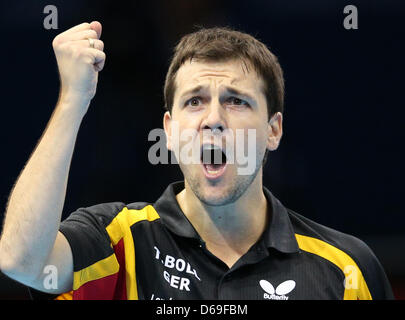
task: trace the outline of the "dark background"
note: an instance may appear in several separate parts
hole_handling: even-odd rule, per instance
[[[288,207],[322,224],[359,237],[372,248],[385,268],[397,298],[405,298],[405,228],[402,148],[404,144],[404,63],[405,5],[403,1],[271,0],[193,1],[189,0],[109,1],[1,1],[0,8],[1,125],[0,190],[1,219],[12,187],[46,126],[58,97],[58,72],[51,44],[57,34],[79,23],[97,20],[102,23],[107,62],[100,75],[97,93],[81,126],[72,163],[63,217],[79,207],[113,201],[155,201],[170,182],[183,179],[177,165],[150,165],[146,154],[153,143],[147,141],[148,131],[162,126],[163,106],[162,88],[173,47],[181,36],[194,30],[196,26],[229,26],[249,33],[261,40],[277,55],[285,73],[286,95],[284,134],[280,148],[269,156],[264,175],[265,185]],[[26,288],[0,275],[0,298],[28,299]],[[345,30],[343,8],[350,4],[357,6],[359,17],[359,30]],[[58,8],[58,30],[45,30],[43,8],[50,3]]]

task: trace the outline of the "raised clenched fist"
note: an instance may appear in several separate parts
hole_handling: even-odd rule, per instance
[[[65,97],[86,103],[90,101],[95,95],[98,78],[98,73],[103,69],[106,57],[103,51],[104,47],[104,43],[100,39],[102,27],[99,22],[95,21],[90,23],[83,23],[73,27],[55,37],[52,44],[56,57],[60,76],[61,86],[60,97]]]

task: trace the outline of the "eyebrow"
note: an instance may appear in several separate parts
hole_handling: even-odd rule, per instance
[[[256,100],[253,96],[246,92],[243,92],[238,89],[232,87],[228,87],[227,85],[226,90],[231,94],[241,96],[253,101],[254,102],[256,102]]]
[[[253,96],[246,92],[244,92],[239,89],[233,87],[227,86],[225,88],[226,90],[229,94],[241,96],[252,101],[252,102],[256,103],[256,99]],[[188,95],[191,95],[199,93],[199,92],[207,87],[200,85],[197,86],[184,92],[180,97],[180,99],[181,99]]]
[[[202,84],[197,86],[184,92],[180,97],[181,98],[183,98],[185,96],[199,93],[203,88]]]

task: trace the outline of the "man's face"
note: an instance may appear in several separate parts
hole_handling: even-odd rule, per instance
[[[263,91],[264,83],[251,66],[248,71],[241,60],[231,60],[224,62],[205,62],[193,60],[183,64],[178,71],[176,78],[176,88],[171,116],[167,111],[164,118],[164,125],[168,140],[168,148],[174,151],[186,181],[196,196],[204,203],[210,205],[224,205],[234,202],[242,195],[255,179],[262,166],[263,157],[267,148],[273,150],[277,148],[282,132],[282,118],[280,113],[276,114],[269,125],[266,99]],[[192,163],[183,160],[180,153],[186,149],[191,152],[191,143],[199,153]],[[189,131],[189,139],[183,140],[173,134],[175,125],[180,135]],[[248,165],[252,168],[246,171]],[[242,161],[248,159],[249,163]]]

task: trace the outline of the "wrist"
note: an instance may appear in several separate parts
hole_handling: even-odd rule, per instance
[[[82,94],[61,90],[59,96],[57,105],[60,110],[76,113],[78,115],[84,116],[86,113],[88,109],[91,99]]]
[[[84,94],[83,93],[75,92],[68,90],[61,89],[59,95],[58,103],[62,103],[67,104],[72,104],[80,106],[88,106],[91,100],[91,99]]]

